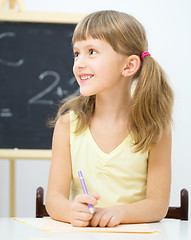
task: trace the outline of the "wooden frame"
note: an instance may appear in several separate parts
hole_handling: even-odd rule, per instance
[[[0,20],[3,21],[27,22],[35,22],[58,23],[75,24],[79,22],[86,14],[80,13],[72,13],[52,12],[45,12],[27,11],[22,0],[9,0],[9,9],[6,9],[6,5],[8,0],[2,0],[0,3]],[[17,3],[18,9],[18,10],[13,9]]]
[[[9,9],[14,9],[16,4],[18,5],[19,10],[20,10],[24,11],[25,9],[24,3],[23,0],[2,0],[0,4],[0,9],[2,9],[6,8],[7,1],[9,4]]]

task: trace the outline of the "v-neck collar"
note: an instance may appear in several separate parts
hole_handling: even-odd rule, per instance
[[[128,135],[120,144],[109,153],[105,153],[97,144],[95,140],[92,135],[90,130],[88,126],[87,132],[89,139],[92,143],[97,153],[98,153],[104,157],[108,158],[109,156],[109,158],[117,154],[123,150],[126,146],[128,142],[129,142],[131,138],[130,133]]]

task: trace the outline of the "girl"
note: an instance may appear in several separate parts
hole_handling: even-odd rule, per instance
[[[162,69],[147,51],[147,39],[142,25],[133,17],[117,11],[100,11],[91,14],[84,18],[76,27],[73,37],[74,62],[73,71],[80,88],[80,95],[62,105],[57,114],[52,147],[52,157],[46,201],[46,208],[51,217],[57,220],[71,223],[74,226],[106,226],[111,227],[123,223],[135,223],[159,221],[165,217],[168,208],[170,191],[171,173],[171,116],[173,101],[173,94]],[[78,170],[82,170],[89,194],[83,194],[78,175]],[[94,207],[94,214],[90,213],[88,203]]]

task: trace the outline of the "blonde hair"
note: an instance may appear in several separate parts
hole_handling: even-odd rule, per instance
[[[171,119],[173,102],[173,93],[166,79],[165,73],[157,62],[150,56],[146,56],[142,62],[138,72],[134,75],[133,80],[138,80],[131,100],[130,109],[130,119],[129,121],[131,134],[134,141],[135,151],[145,151],[155,144],[161,138],[163,131],[169,127],[171,123]],[[140,56],[143,51],[148,51],[148,44],[144,28],[135,18],[125,13],[109,10],[111,11],[99,11],[86,16],[76,27],[73,36],[73,44],[77,41],[84,40],[90,36],[95,39],[101,39],[107,41],[117,53],[129,56],[134,55]],[[59,118],[66,110],[73,110],[77,117],[79,123],[75,133],[80,133],[88,126],[95,107],[95,96],[91,96],[89,97],[80,95],[68,101],[61,106],[55,120]]]

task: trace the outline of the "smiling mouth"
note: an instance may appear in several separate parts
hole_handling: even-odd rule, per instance
[[[81,75],[80,78],[81,81],[85,81],[90,79],[95,75]]]

